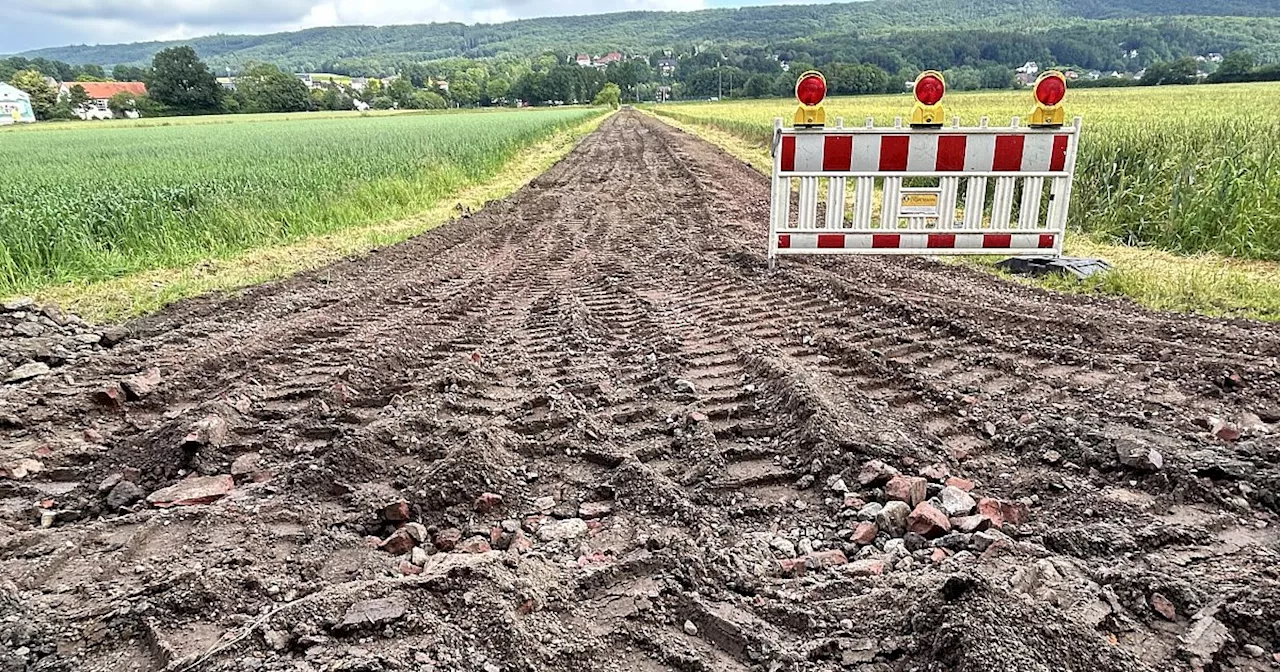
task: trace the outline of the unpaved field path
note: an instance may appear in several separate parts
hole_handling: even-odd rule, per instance
[[[1280,492],[1280,330],[1268,325],[1153,313],[1119,301],[1055,295],[928,260],[786,259],[770,274],[763,263],[768,181],[711,146],[633,111],[613,116],[564,161],[508,199],[393,249],[229,297],[192,300],[133,324],[131,340],[38,379],[0,389],[0,463],[38,456],[44,471],[0,482],[0,670],[591,670],[1130,671],[1280,669]],[[942,535],[947,520],[915,515],[905,538],[889,498],[925,498],[954,509],[957,527],[1003,529]],[[158,508],[136,498],[169,485],[211,484],[213,504]],[[94,400],[107,385],[156,366],[163,382],[137,401]]]

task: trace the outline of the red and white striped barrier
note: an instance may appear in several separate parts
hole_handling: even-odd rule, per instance
[[[839,120],[834,128],[784,128],[776,121],[769,259],[788,254],[847,254],[1060,256],[1081,129],[1080,119],[1063,128],[1026,128],[1016,119],[1006,128],[990,128],[985,121],[978,128],[902,128],[875,128],[869,119],[866,128],[844,128]],[[826,200],[820,204],[819,194],[825,184]]]

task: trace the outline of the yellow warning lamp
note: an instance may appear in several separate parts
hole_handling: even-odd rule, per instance
[[[917,101],[911,119],[911,126],[918,128],[942,128],[945,113],[941,102],[946,92],[946,85],[942,74],[938,71],[928,70],[920,74],[915,81],[914,94]]]
[[[1058,71],[1046,71],[1038,78],[1034,87],[1034,96],[1037,103],[1028,123],[1032,127],[1063,127],[1065,119],[1065,111],[1062,105],[1067,89],[1067,79],[1063,73]]]
[[[825,126],[825,109],[823,105],[827,91],[827,86],[825,78],[819,71],[809,71],[802,74],[798,79],[796,85],[796,96],[800,104],[797,109],[794,119],[794,126],[800,128],[807,127],[812,128]]]

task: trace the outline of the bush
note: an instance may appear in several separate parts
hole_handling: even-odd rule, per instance
[[[621,91],[617,84],[611,83],[607,83],[596,96],[591,104],[594,106],[607,106],[617,110],[620,106]]]

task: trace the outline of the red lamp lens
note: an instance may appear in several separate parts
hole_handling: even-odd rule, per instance
[[[918,80],[915,87],[915,95],[918,101],[925,105],[935,105],[942,99],[945,93],[945,83],[939,78],[932,75],[928,75]]]
[[[1064,99],[1066,91],[1066,85],[1063,80],[1055,76],[1056,77],[1047,77],[1040,81],[1036,88],[1035,94],[1038,101],[1045,106],[1054,106],[1060,103]]]
[[[808,76],[801,79],[796,90],[796,94],[799,101],[806,106],[814,106],[820,104],[824,99],[826,95],[826,85],[822,78],[817,76]]]

